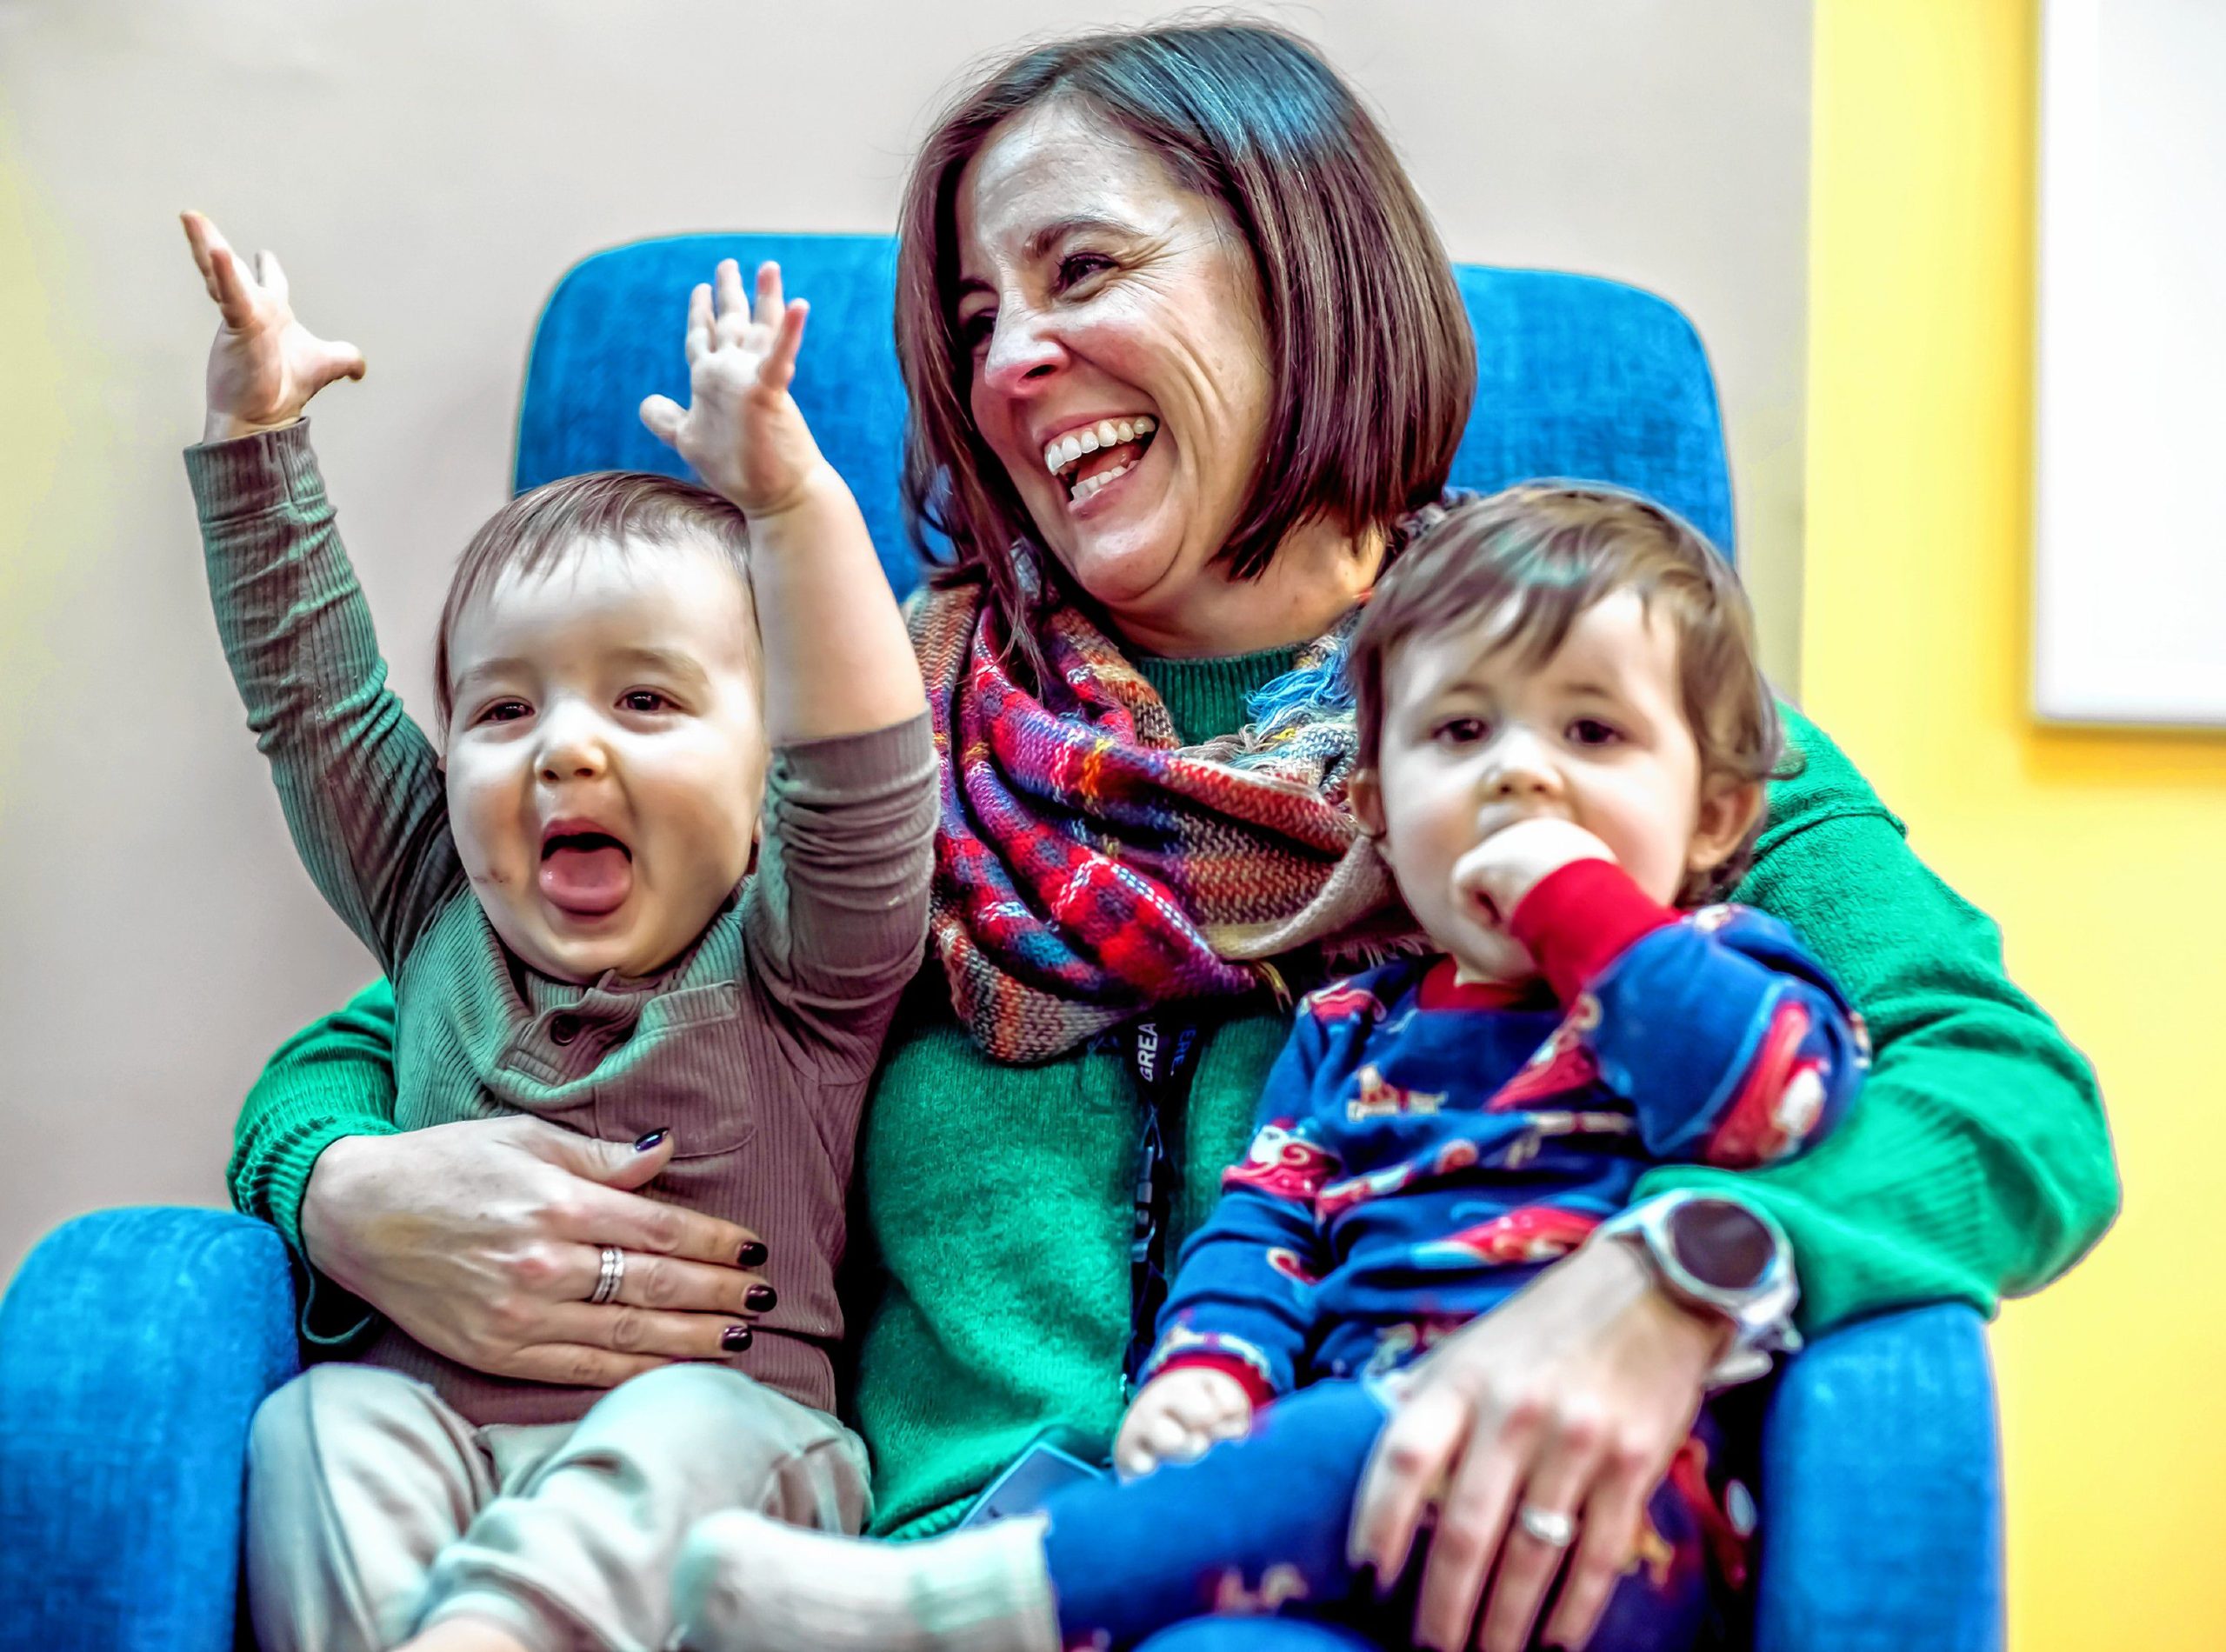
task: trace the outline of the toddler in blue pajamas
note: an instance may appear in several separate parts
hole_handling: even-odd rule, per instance
[[[953,1647],[979,1652],[1124,1647],[1202,1614],[1291,1612],[1349,1626],[1377,1645],[1405,1645],[1414,1575],[1377,1581],[1348,1558],[1348,1526],[1402,1369],[1444,1333],[1500,1306],[1552,1261],[1588,1242],[1613,1242],[1643,1173],[1664,1161],[1756,1167],[1801,1150],[1835,1126],[1853,1097],[1867,1052],[1859,1019],[1791,932],[1767,916],[1716,901],[1745,865],[1783,745],[1736,578],[1692,529],[1643,499],[1604,490],[1532,484],[1453,508],[1421,535],[1380,583],[1349,646],[1361,752],[1350,799],[1435,953],[1392,961],[1310,994],[1263,1095],[1250,1154],[1225,1174],[1222,1204],[1186,1249],[1114,1457],[1130,1481],[1073,1486],[1050,1500],[1044,1516],[910,1545],[875,1547],[723,1515],[699,1525],[677,1575],[679,1639],[720,1651]],[[1695,1645],[1724,1591],[1743,1584],[1754,1503],[1724,1470],[1706,1410],[1634,1534],[1631,1560],[1589,1644],[1624,1652]],[[1572,1516],[1525,1509],[1533,1536],[1567,1546]],[[1734,1351],[1759,1370],[1755,1327],[1743,1327]]]

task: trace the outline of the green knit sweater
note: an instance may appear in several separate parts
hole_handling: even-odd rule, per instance
[[[2092,1071],[2004,974],[1996,927],[1924,869],[1866,782],[1811,723],[1789,714],[1803,772],[1776,786],[1755,867],[1736,896],[1787,920],[1838,978],[1869,1023],[1876,1060],[1850,1119],[1824,1147],[1785,1166],[1739,1176],[1688,1166],[1657,1169],[1640,1191],[1728,1182],[1779,1217],[1793,1238],[1805,1292],[1799,1319],[1812,1335],[1865,1312],[1949,1298],[1991,1312],[2000,1296],[2036,1289],[2085,1252],[2116,1211],[2117,1183]],[[868,1109],[852,1237],[861,1291],[850,1322],[862,1328],[851,1409],[875,1455],[878,1530],[912,1536],[943,1527],[1035,1432],[1054,1421],[1109,1437],[1121,1410],[1120,1358],[1129,1331],[1128,1249],[1139,1116],[1134,1085],[1122,1056],[1100,1047],[1026,1069],[992,1064],[962,1034],[931,964],[899,1013]],[[391,1001],[383,983],[283,1046],[247,1099],[231,1171],[235,1201],[295,1239],[301,1193],[317,1150],[338,1135],[391,1129]],[[1170,1239],[1178,1245],[1216,1197],[1219,1169],[1240,1150],[1285,1023],[1267,1004],[1221,1024],[1200,1057],[1187,1116],[1185,1177]],[[1240,727],[1247,694],[1291,662],[1279,651],[1223,661],[1138,661],[1190,743]]]

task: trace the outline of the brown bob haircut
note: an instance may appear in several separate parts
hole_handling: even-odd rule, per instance
[[[1081,103],[1162,162],[1180,186],[1226,208],[1252,252],[1263,305],[1272,390],[1264,448],[1223,556],[1234,576],[1256,578],[1295,527],[1329,519],[1356,531],[1384,525],[1440,496],[1473,398],[1476,365],[1468,316],[1436,230],[1382,130],[1350,90],[1302,39],[1261,23],[1211,22],[1108,30],[1025,50],[1004,63],[958,97],[921,147],[900,209],[896,343],[910,404],[903,487],[909,530],[923,552],[928,528],[949,536],[956,556],[936,573],[942,581],[986,580],[1023,648],[1022,595],[1008,548],[1033,531],[1026,510],[969,415],[970,354],[953,320],[959,278],[955,203],[963,170],[1005,121],[1058,99]]]
[[[583,542],[608,543],[624,552],[643,543],[671,550],[703,543],[726,557],[748,596],[748,543],[744,516],[736,506],[707,489],[665,475],[610,470],[565,477],[538,486],[513,498],[480,527],[458,559],[439,620],[434,669],[440,725],[445,731],[455,714],[450,639],[463,609],[491,590],[504,573],[532,574],[556,568]]]
[[[1650,615],[1665,615],[1676,636],[1681,708],[1698,748],[1703,781],[1763,782],[1783,773],[1784,738],[1774,697],[1759,667],[1750,605],[1733,569],[1699,531],[1673,512],[1636,494],[1601,485],[1530,482],[1456,505],[1423,527],[1375,588],[1349,645],[1346,667],[1355,695],[1358,765],[1373,769],[1379,763],[1391,658],[1402,643],[1466,626],[1490,625],[1526,664],[1541,666],[1559,649],[1577,618],[1605,597],[1624,590],[1636,591]],[[1717,896],[1744,874],[1762,825],[1758,817],[1728,861],[1679,891],[1686,904]]]

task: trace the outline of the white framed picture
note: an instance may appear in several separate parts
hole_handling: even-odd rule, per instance
[[[2226,0],[2043,0],[2040,85],[2033,688],[2036,715],[2051,722],[2226,727]]]

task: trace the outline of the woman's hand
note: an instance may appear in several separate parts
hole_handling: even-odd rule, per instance
[[[245,270],[210,219],[190,210],[181,215],[192,256],[223,318],[210,355],[206,382],[208,411],[203,439],[214,443],[292,424],[316,393],[337,377],[361,379],[366,369],[363,356],[352,345],[318,339],[299,323],[291,310],[287,280],[273,253],[259,253],[254,274]]]
[[[1424,1513],[1436,1508],[1414,1631],[1417,1645],[1456,1652],[1468,1645],[1473,1623],[1484,1652],[1519,1652],[1564,1560],[1570,1571],[1543,1637],[1549,1646],[1582,1647],[1630,1560],[1645,1504],[1691,1429],[1706,1380],[1730,1332],[1673,1303],[1659,1290],[1644,1262],[1623,1243],[1588,1243],[1502,1307],[1450,1336],[1410,1373],[1366,1474],[1350,1542],[1355,1563],[1370,1563],[1386,1585],[1401,1574]],[[1573,1548],[1551,1544],[1524,1527],[1520,1510],[1573,1523]],[[1486,1579],[1494,1582],[1477,1623]]]
[[[784,301],[778,264],[768,261],[757,271],[755,310],[745,296],[736,261],[721,261],[712,285],[698,284],[691,293],[684,347],[690,370],[690,405],[684,409],[663,395],[646,397],[638,410],[645,426],[686,459],[705,483],[742,510],[752,521],[788,510],[802,498],[825,465],[790,390],[808,310],[803,300]]]
[[[675,1147],[669,1131],[643,1145],[599,1141],[530,1116],[470,1121],[390,1136],[357,1136],[337,1140],[317,1158],[300,1210],[302,1242],[313,1264],[424,1345],[486,1374],[602,1388],[673,1360],[718,1358],[747,1342],[734,1334],[770,1303],[763,1245],[743,1227],[633,1193],[666,1168]],[[605,1245],[624,1253],[623,1282],[613,1302],[593,1305]]]

